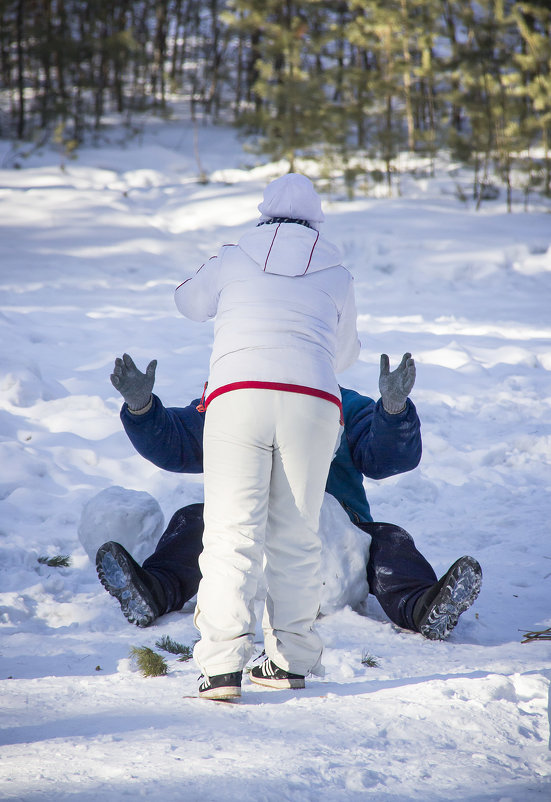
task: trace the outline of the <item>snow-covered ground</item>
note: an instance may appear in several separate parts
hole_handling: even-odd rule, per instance
[[[114,359],[127,350],[141,367],[158,357],[156,391],[167,405],[182,405],[200,394],[206,374],[212,329],[177,316],[172,289],[225,242],[234,241],[256,218],[263,186],[281,171],[281,165],[252,165],[230,129],[200,129],[200,156],[211,183],[197,184],[192,127],[177,121],[149,124],[133,142],[80,150],[74,162],[45,151],[20,160],[21,169],[0,169],[0,635],[0,799],[34,801],[116,802],[137,795],[160,801],[329,802],[333,800],[515,802],[550,799],[549,703],[551,640],[521,644],[522,631],[551,627],[551,206],[534,202],[529,213],[506,214],[502,200],[485,204],[480,212],[458,199],[457,184],[468,194],[468,175],[439,162],[436,177],[405,175],[398,198],[327,196],[325,233],[339,245],[355,278],[363,349],[358,363],[341,377],[342,383],[377,398],[379,353],[389,353],[394,366],[406,349],[415,355],[419,372],[412,396],[423,423],[424,454],[420,467],[407,475],[365,484],[375,518],[404,526],[440,575],[462,553],[476,556],[485,571],[481,595],[446,642],[431,642],[392,626],[372,597],[359,609],[343,608],[321,619],[327,677],[310,679],[305,691],[268,691],[246,683],[240,705],[213,704],[194,698],[198,669],[169,656],[169,675],[144,679],[128,660],[131,646],[152,646],[163,634],[190,645],[195,638],[191,604],[142,631],[128,624],[101,585],[78,535],[83,508],[103,489],[117,487],[151,494],[167,519],[179,506],[202,499],[201,478],[163,473],[135,454],[119,422],[120,398],[108,381]],[[69,568],[48,568],[38,557],[69,554]],[[0,144],[0,163],[9,164],[7,142]],[[377,659],[378,668],[361,664],[365,652]],[[99,542],[113,535],[107,523]]]

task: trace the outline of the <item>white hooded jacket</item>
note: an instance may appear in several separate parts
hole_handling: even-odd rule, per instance
[[[210,363],[207,403],[217,394],[237,387],[270,387],[326,397],[340,405],[340,394],[335,375],[356,361],[360,348],[356,327],[356,315],[352,277],[342,265],[338,249],[320,235],[317,229],[324,218],[320,198],[310,180],[303,175],[291,173],[272,181],[265,189],[262,202],[258,205],[262,223],[240,239],[238,245],[226,246],[191,278],[177,288],[175,299],[179,311],[189,319],[200,321],[215,317],[214,345]]]
[[[314,230],[303,225],[285,222],[259,226],[242,237],[237,245],[225,246],[176,290],[175,299],[179,311],[191,320],[202,321],[215,317],[214,344],[211,357],[206,402],[238,382],[240,386],[290,385],[286,389],[302,392],[314,390],[341,400],[335,374],[350,366],[357,358],[360,348],[356,327],[356,315],[352,277],[341,264],[339,250]]]

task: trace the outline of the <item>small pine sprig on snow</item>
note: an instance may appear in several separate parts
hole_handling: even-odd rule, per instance
[[[193,647],[187,646],[180,643],[165,635],[157,641],[155,645],[160,649],[174,655],[179,655],[179,661],[187,661],[191,659],[193,655]]]
[[[168,672],[168,666],[164,657],[155,652],[149,647],[142,646],[140,647],[132,647],[130,651],[130,656],[144,677],[154,677],[166,675]]]
[[[53,557],[41,556],[37,558],[39,563],[46,565],[50,567],[70,567],[70,557],[67,555],[57,555]]]
[[[380,664],[378,659],[372,655],[366,650],[363,650],[362,655],[361,663],[368,667],[377,668]]]

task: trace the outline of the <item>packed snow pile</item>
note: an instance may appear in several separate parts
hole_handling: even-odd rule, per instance
[[[320,516],[319,530],[322,542],[322,552],[321,575],[323,583],[321,613],[326,615],[346,606],[356,607],[369,595],[365,567],[369,556],[370,536],[351,523],[349,518],[335,498],[326,493]],[[334,535],[338,531],[338,538]]]
[[[244,681],[242,703],[225,706],[196,699],[198,668],[169,654],[167,677],[142,678],[129,659],[130,648],[142,645],[155,649],[164,635],[190,647],[196,638],[192,602],[142,631],[129,624],[96,578],[93,550],[107,539],[123,541],[141,561],[177,508],[202,500],[202,478],[159,471],[135,452],[118,419],[121,399],[109,380],[115,357],[129,351],[142,371],[151,358],[158,358],[155,390],[166,406],[184,406],[201,395],[208,368],[212,330],[177,315],[172,291],[189,272],[254,225],[264,185],[286,168],[279,164],[249,165],[233,132],[222,127],[204,129],[200,138],[201,160],[212,181],[196,183],[192,127],[178,120],[150,124],[139,142],[82,150],[62,167],[48,150],[32,152],[19,170],[0,169],[0,525],[1,799],[113,802],[136,796],[175,802],[183,800],[437,802],[532,802],[550,798],[549,701],[551,674],[551,640],[520,644],[524,631],[551,627],[551,219],[549,202],[533,200],[529,214],[522,211],[521,198],[509,215],[501,197],[476,211],[468,200],[470,174],[442,158],[433,177],[403,173],[399,198],[326,196],[324,233],[339,246],[355,280],[362,350],[359,362],[340,377],[341,384],[377,399],[380,353],[389,353],[393,367],[407,350],[417,359],[417,381],[411,396],[421,417],[424,453],[414,472],[364,484],[374,517],[406,528],[439,576],[463,553],[477,557],[485,574],[481,594],[445,643],[394,627],[367,591],[363,569],[369,544],[337,505],[327,507],[323,518],[325,597],[320,621],[326,677],[308,679],[305,691],[269,691]]]

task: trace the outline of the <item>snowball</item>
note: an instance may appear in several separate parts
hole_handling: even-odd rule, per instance
[[[90,560],[94,563],[97,550],[104,542],[112,540],[124,546],[133,556],[140,563],[153,552],[164,527],[164,517],[158,502],[149,493],[130,490],[116,485],[102,491],[90,499],[83,508],[78,529],[78,537]]]

